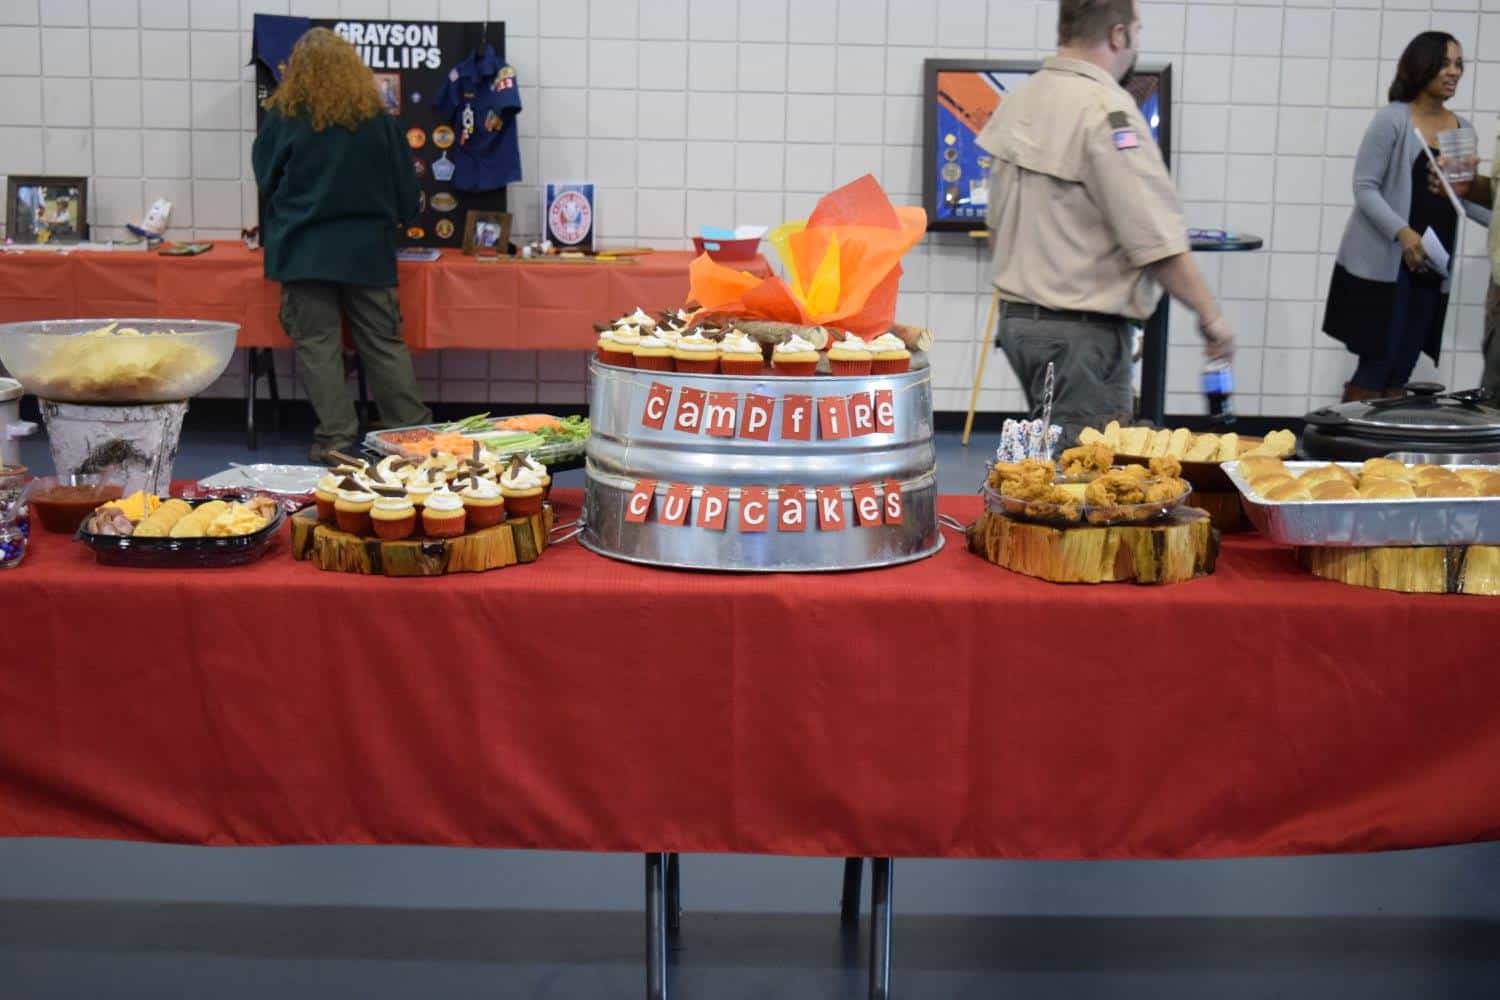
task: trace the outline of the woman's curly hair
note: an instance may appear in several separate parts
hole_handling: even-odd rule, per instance
[[[280,85],[264,103],[265,108],[278,110],[288,118],[307,114],[314,131],[319,132],[334,124],[354,131],[361,123],[385,111],[372,73],[349,42],[327,28],[312,28],[298,40],[287,63]]]

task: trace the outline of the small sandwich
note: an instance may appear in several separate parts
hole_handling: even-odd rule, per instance
[[[1222,462],[1234,460],[1239,457],[1240,442],[1237,433],[1231,432],[1221,436],[1219,440],[1219,448],[1216,460]]]
[[[1147,427],[1128,427],[1119,429],[1119,446],[1116,452],[1134,456],[1148,456],[1153,436],[1152,428]],[[1106,430],[1106,443],[1109,443],[1109,436]]]
[[[1196,436],[1182,458],[1186,461],[1213,462],[1218,454],[1221,438],[1212,432]]]
[[[1104,443],[1108,445],[1114,450],[1118,452],[1121,447],[1121,438],[1122,430],[1121,426],[1117,420],[1111,420],[1106,426],[1104,430]]]
[[[1147,453],[1148,457],[1165,457],[1168,453],[1172,437],[1172,431],[1164,429],[1153,432],[1149,449]]]
[[[1178,428],[1170,432],[1167,449],[1165,454],[1172,457],[1181,458],[1185,456],[1192,442],[1192,434],[1187,428]]]

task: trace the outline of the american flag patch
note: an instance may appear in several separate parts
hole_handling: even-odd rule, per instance
[[[1125,150],[1138,148],[1139,144],[1138,136],[1132,128],[1114,130],[1113,135],[1113,142],[1116,150]]]

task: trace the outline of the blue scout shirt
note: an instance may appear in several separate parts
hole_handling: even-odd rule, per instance
[[[458,191],[486,191],[499,189],[522,178],[515,116],[522,109],[515,70],[500,60],[492,46],[486,45],[454,67],[432,106],[449,120],[456,136],[454,147],[448,151],[455,166],[452,185]]]

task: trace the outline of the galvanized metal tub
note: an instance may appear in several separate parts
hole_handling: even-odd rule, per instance
[[[590,367],[591,434],[586,455],[586,491],[581,542],[595,552],[624,560],[669,567],[752,572],[851,570],[892,565],[931,556],[944,544],[937,523],[936,449],[934,444],[930,369],[923,363],[903,374],[855,377],[710,376],[619,368],[594,361]],[[777,433],[786,396],[846,396],[883,390],[891,392],[895,431],[837,440],[788,441]],[[817,486],[840,486],[846,528],[825,532],[810,524],[804,531],[738,532],[740,486],[768,486],[774,503],[782,484],[803,485],[809,498]],[[768,441],[679,432],[672,425],[681,388],[775,398],[777,424]],[[663,525],[653,517],[640,524],[625,521],[625,507],[638,479],[657,480],[658,508],[670,482],[696,487],[686,525]],[[849,486],[898,483],[905,509],[901,523],[858,527]],[[729,486],[728,517],[722,532],[694,526],[703,485]],[[653,382],[673,389],[673,404],[661,430],[642,426],[642,417]]]

